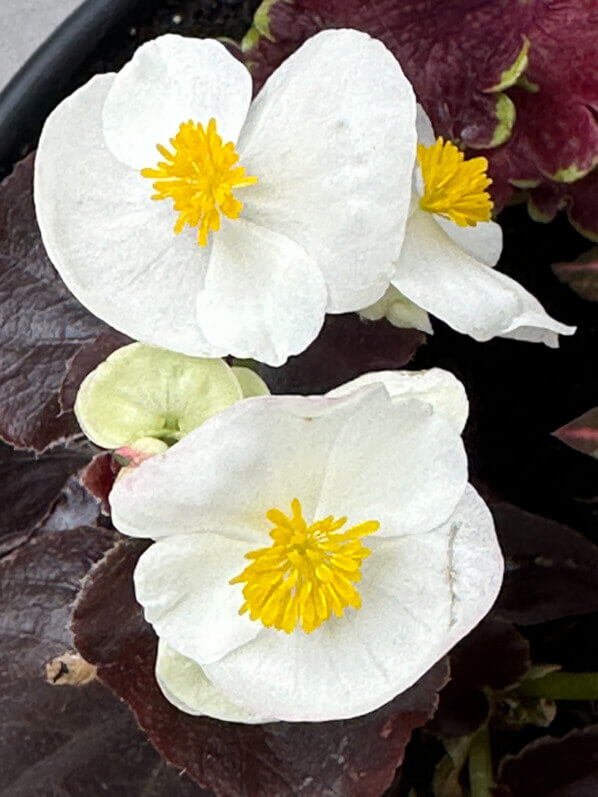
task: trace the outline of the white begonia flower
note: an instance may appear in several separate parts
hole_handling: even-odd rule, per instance
[[[97,76],[58,106],[46,121],[37,151],[34,192],[38,220],[47,253],[72,293],[95,315],[138,340],[194,356],[218,357],[228,353],[277,365],[306,348],[319,332],[326,313],[352,312],[379,299],[387,286],[404,232],[410,201],[409,184],[416,144],[414,94],[398,63],[382,43],[354,30],[323,31],[309,40],[275,71],[252,103],[252,81],[247,69],[218,42],[166,35],[141,46],[120,72]]]
[[[378,301],[360,312],[363,317],[373,320],[386,316],[396,327],[411,326],[426,332],[432,332],[427,312],[441,319],[454,329],[483,342],[496,336],[543,343],[552,347],[558,346],[558,334],[572,335],[576,328],[560,323],[549,317],[538,301],[514,280],[492,268],[498,261],[502,248],[502,229],[491,218],[492,202],[486,190],[491,181],[486,175],[487,159],[480,157],[466,160],[454,144],[435,138],[431,122],[419,104],[417,110],[418,149],[413,178],[413,193],[409,217],[397,267],[386,294]]]
[[[113,522],[122,533],[157,541],[140,557],[134,576],[136,596],[160,639],[155,675],[166,697],[183,711],[239,722],[332,720],[357,716],[379,707],[413,684],[487,613],[495,599],[502,579],[503,563],[489,510],[467,481],[466,457],[459,432],[467,413],[453,381],[437,370],[420,376],[365,375],[363,387],[341,386],[338,397],[271,396],[245,399],[210,419],[165,453],[147,461],[114,487],[110,497]]]

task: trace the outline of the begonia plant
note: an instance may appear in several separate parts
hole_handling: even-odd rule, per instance
[[[85,2],[0,95],[4,128],[20,140],[13,154],[0,145],[0,457],[0,765],[0,793],[223,795],[420,795],[478,797],[596,791],[598,668],[595,640],[598,552],[595,544],[597,412],[589,367],[596,344],[596,253],[582,236],[598,238],[598,84],[595,0],[212,0],[102,1],[131,18],[123,32]],[[545,343],[528,347],[495,337]],[[102,35],[81,36],[82,24]]]

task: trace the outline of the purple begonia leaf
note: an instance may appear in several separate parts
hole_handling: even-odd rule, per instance
[[[560,262],[552,265],[552,270],[559,280],[569,285],[573,291],[586,300],[598,302],[598,246],[593,248],[572,262]]]
[[[0,555],[23,543],[31,533],[34,528],[44,521],[61,495],[62,490],[70,476],[84,466],[89,460],[89,455],[83,449],[56,447],[37,460],[31,452],[14,451],[8,446],[0,444]],[[89,521],[79,517],[74,525],[80,525]]]
[[[541,174],[559,182],[572,182],[590,172],[598,163],[598,123],[595,113],[598,109],[598,58],[595,45],[595,34],[598,23],[598,11],[594,0],[536,0],[528,5],[532,13],[528,27],[524,32],[530,41],[528,66],[525,71],[523,85],[515,87],[510,93],[517,110],[517,127],[521,133],[518,148],[522,155],[533,161]],[[508,14],[512,11],[517,2],[503,3]],[[510,26],[510,19],[504,19],[503,28]]]
[[[0,349],[2,353],[0,375],[0,437],[18,448],[27,448],[41,452],[56,443],[69,438],[79,431],[73,412],[62,412],[59,396],[64,379],[69,383],[64,392],[71,396],[86,373],[85,366],[94,367],[96,361],[89,351],[97,344],[100,348],[99,359],[106,355],[106,334],[113,335],[114,348],[123,344],[120,336],[85,310],[72,296],[47,258],[36,221],[32,195],[33,175],[33,154],[16,165],[15,171],[0,185],[0,276],[3,284],[0,293]],[[84,364],[76,355],[85,346]]]
[[[545,736],[529,744],[516,756],[506,756],[500,764],[498,779],[497,797],[594,797],[598,792],[598,725],[591,725],[582,729],[575,729],[562,738]]]
[[[46,662],[72,646],[72,637],[69,628],[69,619],[73,602],[79,590],[81,581],[93,563],[100,559],[115,542],[115,532],[89,527],[79,527],[65,531],[49,532],[37,535],[0,559],[0,579],[2,598],[0,617],[1,655],[9,676],[17,677],[22,673],[30,677],[42,672]]]
[[[574,615],[598,611],[598,547],[579,533],[555,521],[531,514],[506,503],[492,503],[491,508],[505,561],[505,578],[494,611],[495,615],[516,624],[529,625]]]
[[[85,686],[53,686],[45,682],[40,674],[33,677],[5,681],[0,688],[0,794],[10,797],[99,795],[158,797],[199,797],[208,795],[188,778],[161,759],[136,723],[129,709],[99,681]]]
[[[586,176],[574,182],[568,183],[560,183],[544,181],[537,187],[530,189],[528,197],[528,208],[531,216],[535,219],[545,223],[551,221],[560,209],[565,209],[571,223],[581,234],[594,241],[598,241],[598,214],[595,210],[598,206],[598,167]]]
[[[70,529],[79,526],[95,526],[99,525],[101,505],[98,499],[83,486],[78,476],[74,475],[69,477],[50,513],[37,530],[38,532],[61,531]]]
[[[71,605],[89,568],[116,541],[113,532],[86,527],[40,534],[0,561],[0,765],[0,794],[11,796],[101,794],[188,797],[203,794],[198,787],[160,759],[126,707],[98,680],[85,686],[53,686],[45,679],[45,664],[73,646],[68,625]]]
[[[556,430],[553,434],[560,440],[576,450],[589,455],[598,459],[598,407],[595,407],[574,420]]]
[[[413,329],[398,329],[385,321],[373,323],[361,320],[357,314],[328,315],[321,333],[308,349],[299,356],[290,358],[284,366],[275,369],[258,363],[255,368],[265,381],[272,393],[293,393],[320,394],[354,378],[365,371],[401,368],[412,359],[417,349],[426,339],[425,334]]]
[[[412,688],[387,705],[369,715],[351,720],[321,723],[276,723],[258,726],[241,725],[188,715],[178,710],[163,697],[153,675],[157,640],[134,597],[132,576],[138,557],[148,544],[125,540],[112,550],[90,574],[76,604],[73,622],[76,648],[86,660],[98,666],[98,675],[133,709],[140,725],[166,760],[185,771],[202,786],[210,788],[218,795],[293,795],[303,790],[313,796],[334,794],[379,795],[391,784],[413,730],[426,722],[436,709],[439,690],[445,685],[448,675],[447,661],[443,659]]]
[[[490,703],[483,691],[457,680],[453,680],[451,670],[451,679],[440,695],[440,700],[438,710],[430,722],[426,725],[426,729],[433,733],[443,737],[457,737],[468,736],[474,733],[487,722],[490,712]]]
[[[501,690],[521,679],[530,666],[530,657],[529,644],[511,623],[491,616],[482,621],[471,633],[460,642],[452,652],[450,657],[452,678],[478,688],[488,687],[494,690]]]
[[[110,514],[108,499],[110,493],[121,466],[117,461],[111,452],[105,452],[97,454],[80,475],[80,482],[92,496],[100,502],[102,507],[102,511],[106,514]]]
[[[559,191],[561,182],[572,183],[592,171],[598,163],[598,51],[594,43],[598,17],[595,0],[529,0],[446,0],[442,5],[432,0],[285,0],[266,0],[256,12],[254,26],[244,41],[245,56],[259,87],[277,66],[307,38],[324,28],[354,27],[381,39],[397,57],[438,133],[476,152],[481,150],[489,157],[496,210],[502,209],[516,188],[542,184]],[[572,219],[591,215],[596,206],[579,197]],[[593,223],[579,225],[598,233],[598,222],[594,214]]]
[[[526,673],[530,665],[529,644],[511,623],[490,615],[456,646],[450,655],[451,680],[441,693],[438,711],[427,728],[443,736],[459,736],[470,735],[483,725],[488,716],[489,704],[484,689],[501,690],[519,681]]]

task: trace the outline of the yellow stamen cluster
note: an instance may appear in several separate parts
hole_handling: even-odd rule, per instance
[[[158,163],[156,168],[146,168],[141,171],[142,176],[154,180],[153,186],[156,192],[151,199],[158,200],[171,198],[179,216],[173,229],[178,235],[186,224],[198,228],[198,241],[201,246],[206,246],[209,233],[220,229],[220,214],[237,219],[243,206],[233,195],[233,189],[248,186],[257,182],[257,177],[245,176],[245,168],[235,165],[240,158],[232,142],[224,144],[217,131],[216,121],[211,118],[206,129],[200,124],[190,121],[182,123],[176,136],[170,140],[173,152],[158,143],[157,150],[166,159]]]
[[[310,633],[330,617],[333,612],[340,618],[348,605],[360,609],[361,599],[353,584],[361,579],[360,564],[371,552],[361,544],[361,538],[374,532],[380,527],[378,521],[366,521],[343,532],[339,531],[347,522],[347,518],[334,519],[332,515],[310,525],[303,519],[301,503],[296,498],[291,503],[292,513],[289,517],[277,509],[268,510],[267,515],[274,527],[269,534],[273,541],[272,546],[251,552],[244,557],[252,561],[240,575],[231,580],[231,584],[246,582],[243,591],[245,602],[238,613],[249,612],[251,620],[260,620],[265,626],[291,633],[299,625],[306,633]]]
[[[420,201],[421,208],[449,219],[459,226],[474,226],[479,222],[490,221],[493,203],[487,190],[492,181],[487,175],[488,162],[486,158],[480,156],[466,161],[463,153],[451,142],[439,137],[433,146],[418,144],[417,155],[424,183],[424,193]]]

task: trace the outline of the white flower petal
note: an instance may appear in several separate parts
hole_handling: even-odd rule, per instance
[[[260,181],[245,192],[244,217],[289,236],[306,248],[322,269],[329,291],[329,312],[358,310],[377,300],[386,288],[404,231],[410,200],[410,182],[415,154],[415,102],[412,89],[396,60],[382,43],[354,30],[329,30],[312,37],[275,71],[252,105],[238,143],[242,164]]]
[[[248,70],[220,43],[214,40],[190,38],[168,34],[142,45],[117,75],[105,103],[103,111],[103,128],[106,144],[114,156],[122,162],[138,170],[154,166],[161,158],[156,149],[157,144],[168,146],[169,140],[177,134],[181,123],[191,120],[206,125],[212,117],[216,119],[218,130],[224,141],[236,141],[246,116],[252,93],[252,82]]]
[[[502,585],[504,569],[504,561],[494,529],[494,521],[488,507],[472,486],[468,485],[465,495],[454,514],[445,525],[443,531],[448,530],[452,553],[449,563],[453,597],[448,649],[473,629],[493,605]]]
[[[240,358],[254,358],[274,366],[282,365],[290,355],[301,353],[317,336],[323,324],[327,300],[324,279],[316,263],[303,248],[287,237],[254,224],[242,217],[234,221],[227,220],[220,231],[216,233],[204,288],[197,297],[197,319],[205,335],[216,348],[223,349]]]
[[[422,143],[426,147],[435,144],[436,138],[432,124],[426,112],[421,104],[417,102],[416,111],[416,126],[418,143]]]
[[[376,536],[395,536],[425,532],[445,521],[449,517],[461,498],[467,482],[467,463],[463,444],[459,435],[442,416],[434,412],[429,405],[416,400],[393,403],[387,399],[386,403],[379,400],[375,412],[364,404],[355,411],[337,437],[329,457],[316,511],[316,518],[347,516],[350,525],[369,520],[378,520],[381,526]]]
[[[274,507],[288,513],[292,499],[300,499],[307,517],[314,512],[324,474],[325,465],[334,441],[348,418],[363,405],[371,406],[374,413],[378,402],[388,402],[383,386],[369,386],[340,399],[272,396],[244,400],[210,419],[162,455],[146,461],[115,485],[110,495],[113,522],[120,531],[131,536],[158,538],[201,531],[218,532],[256,544],[269,544],[271,526],[265,512]]]
[[[459,434],[463,431],[468,416],[469,406],[466,393],[462,383],[451,372],[438,368],[433,368],[428,370],[416,371],[401,370],[397,371],[380,371],[366,373],[328,392],[327,396],[334,397],[346,395],[365,385],[380,382],[384,384],[393,402],[414,398],[429,404],[449,421]]]
[[[209,716],[219,720],[251,724],[269,722],[267,718],[258,717],[232,702],[210,682],[199,664],[177,652],[162,640],[159,640],[155,671],[156,679],[165,697],[180,710],[188,714]]]
[[[219,356],[226,352],[207,343],[196,323],[196,296],[203,284],[209,251],[198,246],[193,232],[185,231],[177,237],[172,231],[175,215],[165,202],[152,202],[150,182],[116,160],[105,147],[101,129],[101,108],[115,75],[98,75],[57,107],[46,121],[37,151],[34,188],[37,217],[45,247],[51,260],[69,289],[90,311],[117,329],[139,340],[192,355]]]
[[[449,220],[435,214],[434,219],[452,240],[459,247],[467,254],[484,265],[492,267],[496,265],[502,252],[503,240],[502,227],[493,221],[479,223],[473,227],[461,227]]]
[[[189,534],[167,538],[155,543],[140,556],[134,574],[136,600],[143,606],[146,620],[153,626],[157,634],[177,651],[199,663],[215,661],[230,651],[254,638],[260,628],[246,616],[238,613],[244,601],[240,585],[232,585],[228,583],[246,567],[247,543],[216,534]]]
[[[342,618],[333,617],[309,635],[297,630],[290,635],[264,628],[251,642],[206,667],[206,674],[233,702],[238,701],[253,711],[287,721],[319,721],[349,718],[374,710],[411,686],[488,612],[500,588],[503,564],[489,511],[470,487],[452,517],[442,527],[426,534],[390,540],[367,539],[373,554],[364,561],[359,586],[363,606],[358,612],[348,608]]]
[[[471,335],[475,340],[486,341],[493,337],[513,333],[515,329],[520,339],[543,341],[548,345],[556,345],[556,334],[573,334],[575,328],[559,323],[547,315],[538,301],[515,281],[475,260],[460,248],[443,230],[432,215],[418,209],[410,216],[398,266],[391,282],[411,300],[448,324],[457,331]]]

